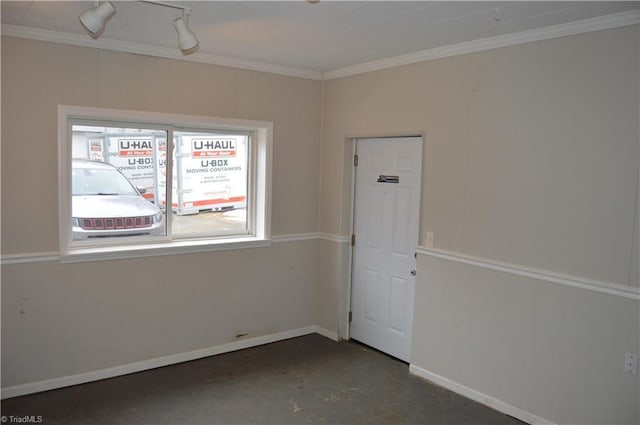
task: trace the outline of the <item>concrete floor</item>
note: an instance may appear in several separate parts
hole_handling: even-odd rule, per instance
[[[519,421],[408,374],[408,365],[354,342],[337,343],[318,335],[308,336],[125,376],[2,401],[3,423],[11,423],[9,416],[20,417],[27,415],[41,416],[44,424],[315,424],[523,424]]]

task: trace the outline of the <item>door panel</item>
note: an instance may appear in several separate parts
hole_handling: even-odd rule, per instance
[[[409,361],[411,346],[415,278],[410,272],[415,269],[414,251],[418,242],[421,172],[422,138],[406,138],[362,139],[357,141],[356,148],[360,163],[356,169],[354,231],[356,238],[353,255],[352,302],[351,337],[405,361]]]

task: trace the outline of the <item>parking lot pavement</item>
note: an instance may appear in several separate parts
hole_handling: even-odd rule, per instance
[[[219,231],[241,231],[246,229],[246,209],[242,208],[226,211],[218,211],[202,212],[198,214],[180,216],[175,214],[173,216],[173,234],[186,234],[203,233]]]

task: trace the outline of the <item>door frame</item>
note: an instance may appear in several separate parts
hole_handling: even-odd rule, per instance
[[[341,279],[339,301],[339,339],[351,340],[350,330],[349,313],[351,309],[353,277],[353,256],[354,250],[351,244],[351,236],[354,232],[355,212],[355,178],[356,168],[353,163],[353,159],[356,154],[357,140],[388,138],[396,138],[419,137],[422,141],[422,154],[420,176],[424,177],[424,161],[426,149],[426,131],[414,131],[391,133],[378,133],[346,136],[344,140],[343,183],[343,195],[342,228],[347,227],[348,231],[347,239],[343,245],[344,249],[342,258],[346,258],[346,265],[343,269]],[[422,223],[419,217],[419,232],[422,232]],[[421,206],[421,195],[417,205]]]

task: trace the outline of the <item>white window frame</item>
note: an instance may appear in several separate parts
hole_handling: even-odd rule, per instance
[[[271,242],[271,183],[273,122],[148,112],[64,105],[58,105],[58,161],[59,245],[61,262],[77,262],[152,256],[269,246]],[[72,241],[71,220],[71,162],[72,158],[71,145],[71,124],[72,120],[79,120],[112,123],[116,126],[153,126],[159,129],[181,130],[187,128],[235,131],[250,133],[250,162],[248,166],[247,221],[251,224],[250,235],[200,237],[188,239],[170,239],[171,228],[167,228],[168,236],[142,239],[131,242],[121,238],[116,242],[105,245],[84,246]],[[172,147],[172,137],[167,137],[168,153]],[[171,169],[168,164],[167,175],[169,181]]]

